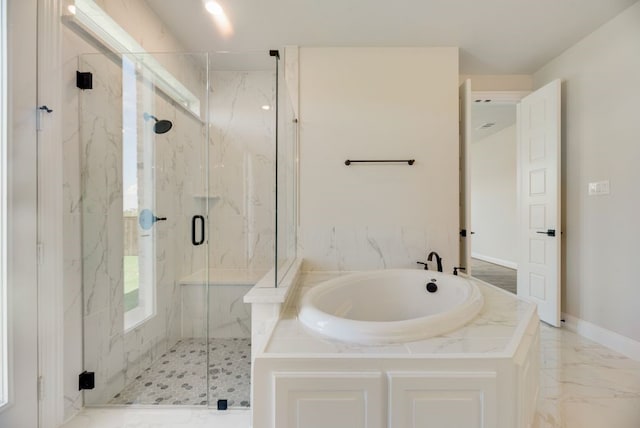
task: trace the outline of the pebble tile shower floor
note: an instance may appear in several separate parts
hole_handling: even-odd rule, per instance
[[[111,400],[109,404],[205,405],[209,404],[215,406],[218,399],[228,399],[228,407],[249,407],[250,393],[250,374],[251,350],[250,339],[241,339],[210,339],[209,344],[210,351],[208,373],[210,377],[210,395],[208,404],[206,395],[207,381],[205,371],[207,357],[205,342],[201,339],[182,339],[150,367],[145,370]]]

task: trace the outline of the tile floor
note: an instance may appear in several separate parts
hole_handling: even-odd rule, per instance
[[[571,332],[542,325],[541,334],[541,387],[536,418],[533,428],[640,428],[640,361],[634,361]],[[161,406],[154,409],[145,408],[113,409],[103,408],[87,409],[62,428],[205,428],[250,428],[250,411],[219,412],[208,409],[185,408],[171,409]]]
[[[209,401],[207,401],[207,383],[205,371],[207,364],[206,345],[202,339],[183,339],[148,368],[111,400],[108,404],[177,405],[207,405],[216,406],[218,399],[228,399],[228,407],[249,407],[250,391],[250,366],[251,354],[250,339],[211,339],[209,343],[210,350],[209,361]]]

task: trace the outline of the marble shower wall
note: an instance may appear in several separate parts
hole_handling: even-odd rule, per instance
[[[274,266],[275,218],[275,70],[260,71],[211,71],[210,117],[211,193],[217,196],[210,211],[211,243],[210,265],[214,268],[234,268],[266,271]],[[270,106],[266,111],[262,106]]]
[[[151,93],[143,80],[137,81],[137,134],[154,152],[153,172],[155,177],[154,203],[139,208],[150,208],[158,217],[167,217],[167,221],[155,223],[145,239],[153,239],[155,243],[155,315],[136,328],[125,333],[123,291],[123,186],[122,182],[123,100],[122,67],[103,54],[81,56],[80,69],[94,74],[94,90],[82,92],[80,103],[81,113],[80,121],[84,311],[84,369],[96,372],[96,389],[85,392],[85,404],[101,404],[106,402],[181,337],[180,278],[205,267],[207,246],[193,247],[190,241],[191,216],[205,213],[205,201],[193,196],[202,192],[207,167],[200,163],[206,158],[206,128],[202,123],[161,96]],[[153,123],[142,120],[143,112],[148,112],[162,119],[170,119],[174,126],[168,134],[156,135],[152,132]],[[149,168],[142,155],[138,148],[138,168]]]

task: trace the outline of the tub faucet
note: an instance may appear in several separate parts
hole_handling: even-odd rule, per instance
[[[443,272],[442,259],[435,251],[433,251],[428,255],[427,260],[428,261],[433,261],[433,257],[435,256],[437,265],[437,271],[439,272]]]

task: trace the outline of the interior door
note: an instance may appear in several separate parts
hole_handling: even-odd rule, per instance
[[[517,292],[518,296],[537,303],[539,316],[542,321],[554,326],[560,326],[561,300],[561,253],[560,249],[561,191],[560,187],[561,169],[561,82],[556,80],[522,99],[518,106],[518,158],[519,256],[517,280]]]
[[[467,169],[469,164],[468,159],[468,147],[471,142],[471,82],[468,78],[460,87],[459,92],[459,103],[460,109],[459,122],[459,133],[460,179],[460,245],[459,266],[464,267],[467,275],[471,275],[471,238],[470,187],[470,174]]]

